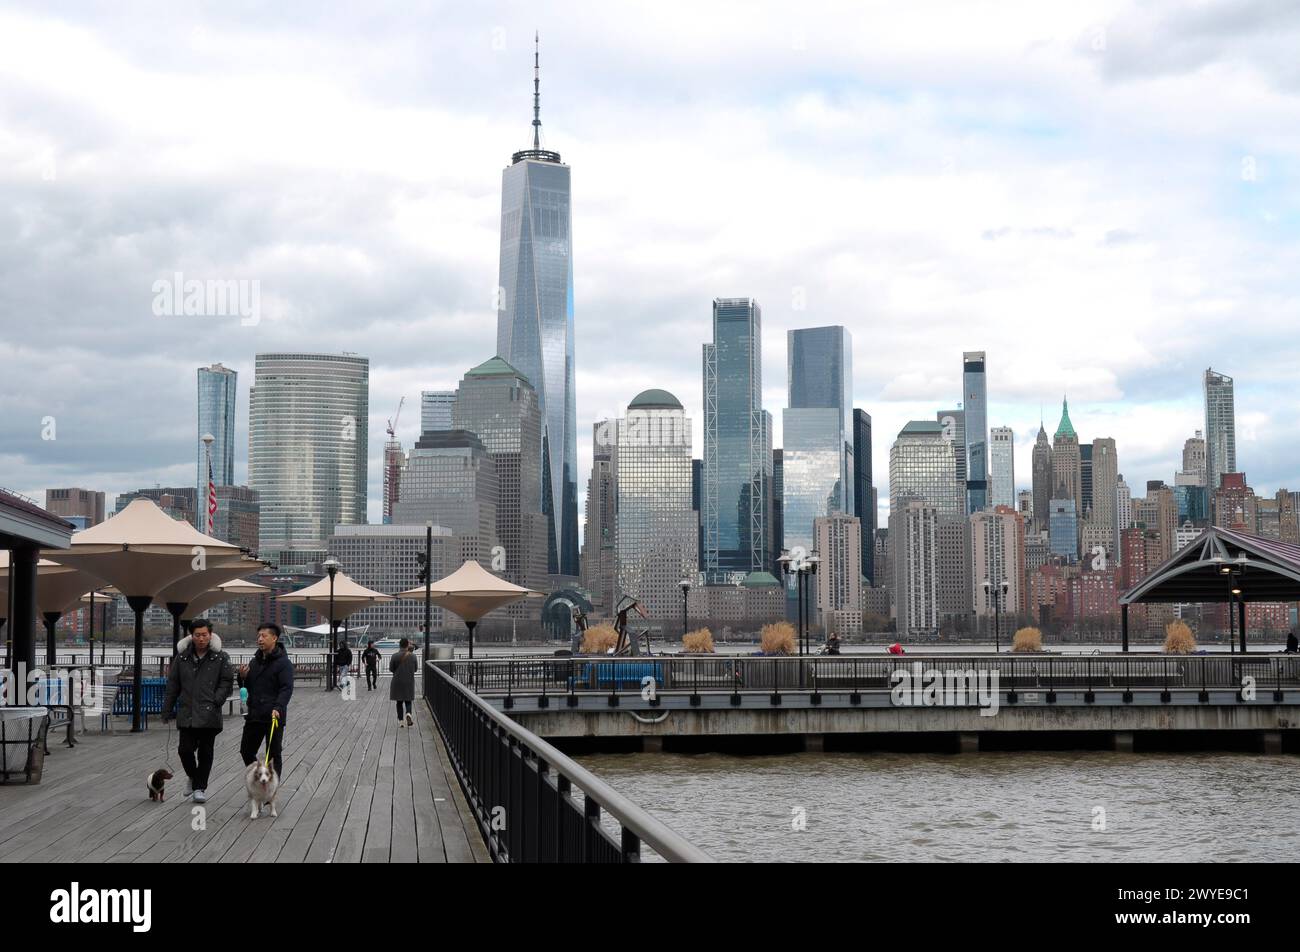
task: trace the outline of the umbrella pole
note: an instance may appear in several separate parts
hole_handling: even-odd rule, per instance
[[[474,645],[473,634],[477,621],[467,621],[468,637],[468,654],[470,659],[472,659],[474,655],[473,651]]]
[[[178,645],[180,638],[180,622],[181,616],[188,603],[170,602],[165,605],[171,614],[173,620],[172,633],[172,639],[173,657],[178,653]]]
[[[56,640],[55,627],[62,613],[46,612],[43,615],[46,629],[47,653],[46,664],[47,668],[53,668],[56,663]]]
[[[143,629],[144,613],[152,602],[152,596],[128,596],[127,600],[135,615],[132,709],[132,733],[143,731],[142,719],[143,641]]]
[[[93,595],[94,589],[92,589],[92,596],[89,611],[89,620],[88,637],[89,655],[88,664],[91,670],[93,680],[94,656],[94,631],[95,609],[95,601]]]

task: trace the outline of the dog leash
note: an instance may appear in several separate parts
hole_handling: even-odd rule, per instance
[[[269,764],[272,746],[272,740],[276,725],[278,724],[278,718],[273,713],[271,727],[268,733],[266,748],[266,753],[264,759],[264,766]]]

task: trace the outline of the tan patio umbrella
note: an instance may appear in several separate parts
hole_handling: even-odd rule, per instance
[[[141,707],[144,612],[160,592],[173,583],[197,571],[241,563],[242,555],[239,547],[202,534],[185,522],[169,518],[152,500],[137,498],[124,509],[104,522],[73,535],[69,549],[47,550],[43,554],[61,564],[76,567],[111,584],[123,594],[135,614],[135,648],[132,708],[132,732],[142,730]]]
[[[90,651],[90,665],[94,665],[93,650],[95,607],[100,604],[111,603],[118,593],[112,586],[105,586],[103,591],[92,590],[83,595],[79,601],[89,606],[88,644]],[[101,664],[105,663],[107,626],[106,622],[101,651]]]
[[[157,594],[156,598],[166,606],[173,619],[173,654],[175,654],[180,637],[180,624],[182,616],[192,600],[210,591],[214,586],[250,575],[264,568],[269,564],[246,556],[232,564],[222,564],[192,573],[172,583]]]
[[[186,622],[201,617],[214,607],[225,602],[244,597],[266,594],[273,590],[269,587],[241,578],[233,581],[224,582],[211,589],[194,597],[189,603],[182,616],[182,620]]]
[[[330,625],[330,657],[327,663],[326,689],[332,689],[334,685],[333,653],[336,649],[335,643],[338,624],[357,611],[377,603],[394,600],[394,596],[373,590],[359,584],[338,569],[339,563],[331,558],[325,562],[327,577],[300,590],[284,595],[277,596],[277,601],[292,604],[301,604],[325,615]]]
[[[47,646],[46,666],[52,666],[55,661],[55,625],[65,612],[76,606],[77,598],[89,586],[94,584],[98,579],[78,569],[62,565],[48,559],[40,558],[37,565],[37,607],[45,622]],[[4,550],[0,552],[0,574],[3,578],[6,589],[9,570],[9,552]]]
[[[545,594],[513,584],[487,571],[477,562],[468,559],[459,569],[442,579],[429,584],[428,592],[431,602],[459,616],[465,621],[469,634],[469,656],[473,658],[473,631],[479,620],[495,609],[522,599],[544,598]],[[423,599],[426,595],[426,588],[422,586],[399,593],[396,597],[407,599]]]

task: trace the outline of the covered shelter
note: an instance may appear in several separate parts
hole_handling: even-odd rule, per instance
[[[3,580],[3,599],[0,603],[0,614],[7,623],[12,646],[6,655],[6,665],[14,671],[20,663],[30,669],[35,666],[35,648],[34,631],[37,620],[37,568],[41,548],[65,548],[70,542],[76,526],[50,513],[31,500],[0,489],[0,548],[9,551],[9,568]]]
[[[422,599],[427,597],[431,602],[461,617],[467,623],[469,654],[473,658],[473,633],[478,621],[491,611],[522,599],[545,599],[545,594],[509,582],[487,571],[476,561],[466,560],[460,568],[444,578],[419,587],[398,593],[396,597],[406,599]]]
[[[1128,651],[1128,610],[1130,605],[1140,603],[1228,603],[1230,621],[1240,631],[1239,651],[1246,652],[1247,603],[1292,602],[1300,600],[1300,546],[1219,527],[1207,529],[1120,597],[1123,650]]]

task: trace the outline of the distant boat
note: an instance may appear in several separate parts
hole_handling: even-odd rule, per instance
[[[397,649],[400,645],[399,639],[388,637],[375,641],[375,647],[380,650],[387,649]]]

